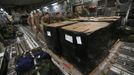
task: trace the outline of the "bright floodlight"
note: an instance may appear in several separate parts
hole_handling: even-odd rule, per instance
[[[44,8],[47,9],[49,8],[45,6]]]
[[[3,9],[2,7],[0,10],[3,11],[5,10]]]
[[[57,3],[50,4],[53,6],[57,5],[59,3],[55,2]]]

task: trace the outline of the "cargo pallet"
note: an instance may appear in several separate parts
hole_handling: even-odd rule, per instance
[[[122,44],[123,43],[118,40],[111,49],[110,51],[110,55],[109,53],[108,57],[105,58],[103,62],[98,65],[89,75],[102,75],[106,73],[107,73],[107,72],[111,66],[113,62],[114,62],[116,57],[117,57],[119,50],[119,49]],[[76,68],[66,60],[62,57],[60,57],[51,51],[50,49],[42,48],[43,50],[47,52],[52,56],[53,60],[54,61],[58,63],[56,65],[61,67],[59,68],[63,70],[61,71],[63,71],[65,75],[83,75],[80,71],[79,72],[77,68]]]
[[[124,44],[125,43],[119,40],[121,39],[118,39],[118,40],[109,51],[111,53],[102,61],[104,62],[100,63],[92,72],[91,71],[89,75],[110,75],[106,73],[111,70],[115,72],[123,71],[125,75],[128,74],[126,75],[133,75],[134,73],[132,74],[132,73],[130,74],[125,71],[121,70],[122,69],[118,69],[114,67],[113,67],[116,60],[120,55],[121,53],[120,54],[121,50],[121,46],[122,48]],[[83,75],[80,71],[79,72],[77,68],[76,68],[66,60],[62,57],[60,57],[54,53],[49,49],[47,48],[46,43],[44,40],[41,40],[37,42],[41,42],[43,45],[42,50],[43,50],[50,54],[52,58],[52,60],[57,67],[59,67],[60,70],[66,75]]]

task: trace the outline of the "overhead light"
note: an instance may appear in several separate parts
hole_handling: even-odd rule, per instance
[[[3,9],[2,7],[0,10],[3,11],[5,10]]]
[[[40,9],[37,9],[37,11],[40,11]]]
[[[57,5],[59,3],[55,2],[57,3],[50,4],[53,6]]]
[[[46,6],[43,8],[48,9],[50,9]]]
[[[4,10],[4,14],[8,15],[9,14],[5,11]]]
[[[46,5],[44,8],[43,6],[43,12],[48,12],[48,8],[49,9]]]
[[[41,13],[41,10],[39,9],[36,10]]]
[[[54,10],[58,10],[59,7],[56,5],[52,8],[54,8]]]

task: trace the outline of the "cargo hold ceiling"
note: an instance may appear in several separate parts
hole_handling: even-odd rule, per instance
[[[8,11],[12,9],[14,9],[22,7],[22,8],[30,10],[38,8],[42,6],[45,6],[46,4],[53,3],[58,1],[62,1],[60,0],[0,0],[0,7],[1,7]]]
[[[0,4],[9,5],[17,5],[21,6],[22,5],[26,5],[38,3],[45,1],[47,0],[0,0]]]

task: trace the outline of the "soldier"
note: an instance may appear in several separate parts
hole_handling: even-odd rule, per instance
[[[40,35],[38,35],[42,33],[42,30],[40,24],[40,19],[41,15],[39,11],[35,11],[37,12],[35,13],[33,19],[34,27],[36,30],[35,34],[36,32],[36,38],[38,39]]]
[[[63,21],[62,14],[60,12],[56,12],[56,16],[55,19],[56,17],[56,22],[58,22]]]
[[[32,25],[33,14],[31,12],[28,16],[27,21],[28,24],[31,28],[33,31],[33,23]]]
[[[50,19],[51,21],[50,17],[50,13],[48,12],[47,12],[42,16],[41,20],[41,24],[44,25],[52,23],[51,22]]]

